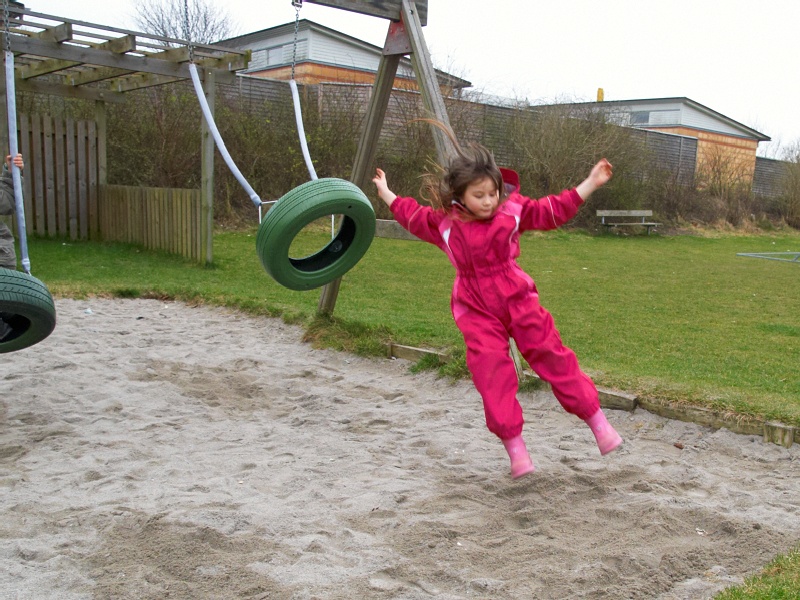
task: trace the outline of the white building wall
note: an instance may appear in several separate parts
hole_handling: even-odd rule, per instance
[[[691,127],[699,129],[708,130],[725,134],[742,136],[741,130],[733,127],[707,114],[689,106],[684,106],[683,113],[682,124]]]
[[[308,60],[319,63],[366,71],[377,71],[381,56],[379,51],[355,46],[321,32],[310,30],[301,30],[298,34],[296,57],[297,62]],[[247,71],[257,71],[272,67],[291,64],[294,50],[294,32],[273,37],[268,40],[257,40],[242,45],[237,48],[252,51],[252,58]],[[413,77],[413,70],[407,60],[401,62],[398,71],[398,76]]]

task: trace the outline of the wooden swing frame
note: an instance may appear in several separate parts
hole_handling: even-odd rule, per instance
[[[374,0],[365,2],[353,0],[306,0],[312,3],[390,20],[386,39],[369,103],[352,171],[351,181],[363,190],[369,187],[380,134],[387,110],[391,92],[400,61],[403,56],[409,55],[425,108],[432,118],[449,127],[449,120],[440,87],[421,28],[427,21],[428,0]],[[333,313],[341,282],[339,278],[323,286],[317,313],[329,315]],[[446,164],[455,153],[455,149],[447,136],[439,128],[431,126],[438,159],[442,164]]]

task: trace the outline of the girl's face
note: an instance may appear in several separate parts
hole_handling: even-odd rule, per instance
[[[499,203],[499,193],[493,180],[488,176],[481,179],[474,181],[468,185],[461,199],[465,207],[477,218],[482,220],[492,217]]]

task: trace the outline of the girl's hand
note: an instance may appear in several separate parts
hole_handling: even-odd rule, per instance
[[[588,177],[577,186],[576,190],[584,201],[595,191],[607,183],[613,175],[612,166],[608,160],[603,158],[593,167]]]
[[[377,167],[375,176],[372,180],[376,186],[379,197],[390,207],[396,197],[396,196],[388,187],[388,185],[385,172],[381,169]]]
[[[381,168],[376,168],[376,174],[372,180],[375,184],[379,192],[383,189],[388,188],[386,176],[385,172]]]
[[[607,159],[603,158],[594,166],[589,176],[595,183],[597,188],[598,188],[607,183],[613,175],[612,166]]]

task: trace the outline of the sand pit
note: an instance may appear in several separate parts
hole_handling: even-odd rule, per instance
[[[312,348],[301,342],[299,329],[274,320],[249,318],[229,311],[149,300],[57,300],[58,326],[47,340],[29,349],[0,356],[0,599],[327,599],[398,598],[406,599],[705,598],[750,574],[800,540],[800,448],[765,444],[761,439],[669,420],[644,412],[606,411],[627,442],[619,452],[601,458],[587,427],[562,411],[548,392],[525,394],[526,436],[538,471],[520,482],[511,482],[502,445],[485,429],[479,397],[469,382],[453,384],[432,374],[412,375],[406,361],[367,359]]]

